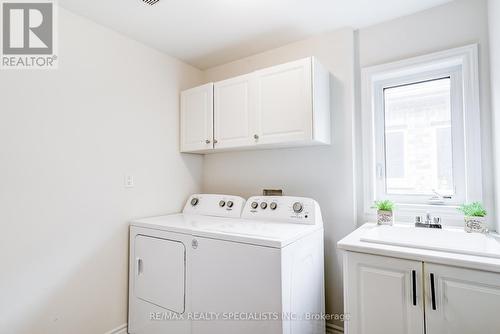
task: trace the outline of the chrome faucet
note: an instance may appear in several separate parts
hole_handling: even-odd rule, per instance
[[[429,212],[427,212],[425,217],[425,221],[423,223],[422,218],[422,216],[416,216],[415,219],[415,227],[432,228],[442,229],[441,221],[441,218],[437,216],[433,218]]]

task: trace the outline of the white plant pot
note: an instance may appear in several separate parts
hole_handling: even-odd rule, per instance
[[[486,233],[488,232],[488,228],[486,223],[486,219],[485,217],[465,216],[464,219],[465,223],[464,228],[464,230],[469,233],[475,232],[473,233]]]
[[[388,211],[378,210],[377,213],[377,224],[380,225],[393,225],[394,221],[394,215],[392,211]]]

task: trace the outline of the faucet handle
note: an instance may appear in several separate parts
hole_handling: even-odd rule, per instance
[[[439,217],[434,217],[433,220],[433,224],[439,225],[441,222],[441,218]]]
[[[415,216],[415,223],[417,224],[421,224],[422,222],[422,218],[423,220],[422,216]]]

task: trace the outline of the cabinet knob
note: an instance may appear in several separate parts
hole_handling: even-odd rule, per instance
[[[211,142],[211,141],[207,139],[208,140],[205,140],[206,145],[207,144],[210,144]]]
[[[213,140],[214,144],[217,144],[219,142],[215,139]]]
[[[259,136],[256,134],[254,134],[254,139],[257,140],[259,139]]]

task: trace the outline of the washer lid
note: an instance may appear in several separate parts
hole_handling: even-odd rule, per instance
[[[281,248],[315,231],[322,229],[322,225],[310,225],[252,220],[248,219],[240,219],[184,214],[171,215],[141,219],[132,222],[131,224],[136,226],[192,235],[196,236],[258,245],[277,248]]]

